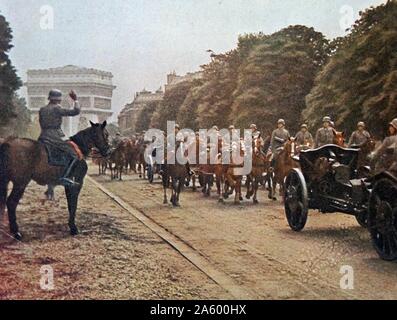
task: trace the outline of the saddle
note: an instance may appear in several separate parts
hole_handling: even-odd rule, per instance
[[[48,157],[48,161],[49,165],[54,166],[67,166],[74,157],[81,161],[84,157],[82,152],[78,146],[73,141],[68,141],[62,145],[51,143],[47,143],[40,141],[44,146],[46,150]]]

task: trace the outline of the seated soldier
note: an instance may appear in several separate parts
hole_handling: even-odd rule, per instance
[[[327,116],[323,118],[323,127],[319,129],[318,130],[316,134],[315,141],[315,146],[316,148],[329,144],[333,144],[334,137],[333,124],[330,117],[328,116]]]
[[[275,129],[272,133],[271,138],[271,142],[269,148],[269,153],[273,154],[272,160],[271,162],[271,166],[274,167],[277,157],[281,151],[285,143],[290,139],[290,135],[288,130],[285,129],[285,122],[283,119],[279,119],[277,123],[277,129]]]
[[[306,150],[312,148],[314,144],[314,141],[312,135],[308,130],[308,128],[307,124],[302,124],[301,126],[301,130],[296,134],[295,138],[300,150]]]
[[[38,140],[47,146],[47,150],[49,149],[59,151],[63,156],[63,164],[66,168],[63,175],[60,180],[60,184],[66,186],[72,186],[79,184],[73,180],[73,170],[78,158],[73,148],[66,142],[65,135],[61,128],[63,117],[72,117],[80,114],[80,106],[77,100],[76,92],[72,91],[68,94],[74,102],[74,109],[65,109],[60,104],[62,100],[62,95],[61,91],[55,89],[50,91],[48,99],[50,103],[46,106],[41,108],[39,112],[39,121],[41,129],[41,133]],[[49,158],[49,165],[60,165],[53,163]]]
[[[368,131],[365,130],[365,126],[364,122],[360,121],[357,125],[357,130],[353,132],[349,140],[348,147],[359,147],[366,143],[371,137]]]
[[[397,170],[397,117],[389,123],[388,131],[389,135],[384,139],[382,144],[373,152],[371,153],[369,157],[376,165],[375,171],[387,170],[391,170],[393,171]]]

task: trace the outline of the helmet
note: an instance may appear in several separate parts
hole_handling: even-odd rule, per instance
[[[62,97],[62,92],[60,90],[56,89],[52,89],[49,93],[48,100],[50,100],[61,101]]]
[[[358,121],[357,127],[365,127],[365,123],[361,121],[359,123]]]
[[[235,126],[234,125],[230,125],[229,128],[229,130],[234,130],[235,128]]]
[[[397,130],[397,118],[394,119],[388,124],[392,126]]]
[[[251,124],[250,127],[250,129],[254,130],[258,129],[257,128],[256,124]]]
[[[175,124],[175,129],[180,129],[180,128],[179,124]]]
[[[301,128],[306,128],[307,129],[308,128],[307,124],[303,124],[302,123]]]
[[[331,118],[329,116],[325,116],[323,119],[323,122],[327,122],[331,123]]]
[[[215,124],[212,128],[212,130],[220,131],[219,130],[219,129]]]
[[[283,119],[279,119],[277,123],[278,124],[286,125],[285,124],[285,120]]]

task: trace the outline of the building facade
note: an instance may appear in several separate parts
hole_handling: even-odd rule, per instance
[[[126,105],[121,112],[118,117],[118,124],[120,129],[124,134],[135,133],[136,131],[136,126],[139,114],[144,107],[149,103],[160,103],[163,99],[164,93],[173,88],[179,84],[185,81],[191,81],[202,78],[202,72],[188,73],[183,76],[177,75],[175,71],[167,75],[167,82],[165,85],[165,90],[164,92],[160,89],[155,92],[152,92],[144,90],[135,94],[133,102]]]
[[[118,118],[118,124],[121,131],[125,134],[132,133],[136,133],[136,126],[139,115],[142,110],[147,104],[152,103],[159,103],[162,101],[164,92],[160,89],[155,92],[151,92],[146,90],[136,93],[134,99],[132,103],[126,105],[119,115]]]
[[[63,97],[62,106],[66,108],[70,108],[72,103],[67,94],[72,90],[76,91],[81,107],[81,115],[71,118],[65,118],[63,124],[63,130],[66,136],[71,136],[83,129],[89,126],[89,121],[98,122],[102,122],[112,116],[112,98],[115,87],[112,82],[113,75],[111,73],[95,69],[83,68],[71,65],[63,67],[39,70],[29,70],[27,73],[27,81],[24,85],[27,87],[28,99],[28,107],[32,114],[32,122],[38,122],[38,113],[40,108],[48,104],[48,94],[50,90],[56,88],[63,92]]]

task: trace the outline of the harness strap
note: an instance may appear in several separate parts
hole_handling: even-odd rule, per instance
[[[68,141],[67,143],[72,147],[77,156],[80,161],[84,159],[84,156],[81,150],[77,144],[76,143],[72,141]]]

